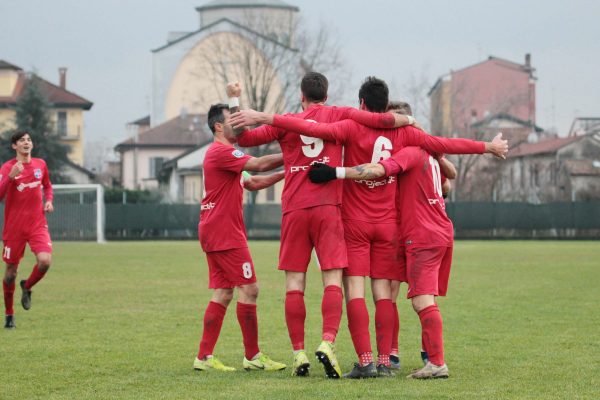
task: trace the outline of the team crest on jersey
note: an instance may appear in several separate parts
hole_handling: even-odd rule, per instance
[[[41,169],[35,169],[34,172],[34,177],[37,179],[41,179],[42,177],[42,173]]]
[[[232,153],[233,156],[237,158],[240,158],[244,156],[244,153],[242,151],[235,149]]]

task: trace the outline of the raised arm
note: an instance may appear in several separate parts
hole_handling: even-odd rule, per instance
[[[418,146],[432,153],[449,154],[477,154],[490,153],[499,158],[505,159],[508,151],[508,142],[502,139],[502,134],[500,133],[490,142],[484,142],[458,138],[448,138],[428,135],[422,131],[412,127],[403,127],[402,130],[403,138],[402,136],[404,146]]]
[[[345,118],[353,120],[363,125],[373,128],[385,129],[402,127],[409,125],[414,125],[416,121],[414,117],[391,112],[381,113],[377,113],[351,108],[344,108],[346,113]]]
[[[315,137],[330,141],[343,141],[345,138],[344,130],[337,125],[342,123],[329,124],[317,123],[289,116],[284,116],[260,112],[253,110],[244,110],[232,115],[231,119],[231,123],[234,128],[251,125],[260,124],[272,125],[274,130],[278,128],[282,130],[295,132],[307,136]]]
[[[260,157],[253,157],[249,158],[245,164],[242,169],[245,171],[262,172],[271,170],[279,167],[283,165],[283,157],[281,152],[277,154],[267,155]]]
[[[263,189],[271,186],[278,182],[284,178],[284,171],[280,171],[269,175],[260,175],[245,177],[244,180],[244,188],[250,191],[254,191]]]

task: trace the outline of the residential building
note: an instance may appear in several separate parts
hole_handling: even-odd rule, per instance
[[[125,189],[158,189],[158,179],[163,163],[212,139],[212,133],[208,132],[205,115],[190,114],[186,115],[180,115],[150,129],[150,122],[147,116],[130,124],[135,131],[134,136],[118,144],[114,149],[120,154],[121,166],[120,182]]]
[[[501,174],[497,187],[497,201],[519,201],[535,203],[600,200],[600,134],[597,130],[561,138],[557,138],[531,143],[523,143],[509,151],[508,158],[501,166]]]
[[[529,124],[533,129],[536,120],[535,81],[535,69],[531,64],[531,56],[526,53],[524,65],[492,56],[481,62],[449,73],[439,78],[430,90],[429,94],[431,105],[431,133],[436,135],[449,136],[457,135],[464,136],[473,132],[473,125],[498,115],[506,116]]]
[[[68,156],[73,163],[81,167],[84,160],[84,112],[90,110],[93,103],[67,89],[67,68],[59,68],[59,84],[56,85],[40,77],[26,73],[23,69],[0,59],[0,131],[14,128],[14,121],[16,114],[15,108],[18,100],[23,92],[26,83],[31,80],[35,81],[50,106],[50,120],[62,143],[68,145],[70,149]]]

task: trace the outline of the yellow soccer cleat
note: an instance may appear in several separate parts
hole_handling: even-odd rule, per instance
[[[251,360],[249,360],[244,357],[243,366],[246,371],[256,370],[273,371],[277,371],[285,369],[287,365],[272,360],[266,355],[260,352],[257,357],[256,357]]]
[[[307,356],[305,351],[303,350],[297,352],[294,357],[294,362],[293,367],[292,376],[309,376],[310,363]]]
[[[235,371],[235,368],[226,366],[219,360],[213,356],[205,359],[206,360],[201,360],[197,358],[194,361],[193,368],[200,371],[215,370],[225,372],[231,372]]]
[[[341,369],[338,362],[334,352],[334,344],[327,341],[323,341],[319,346],[316,351],[316,356],[318,361],[322,363],[325,370],[326,376],[331,379],[339,379],[342,375]]]

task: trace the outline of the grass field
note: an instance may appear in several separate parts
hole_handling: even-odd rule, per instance
[[[200,336],[202,313],[208,300],[206,264],[197,242],[123,242],[100,245],[89,243],[56,243],[53,270],[34,290],[32,310],[26,312],[19,306],[20,290],[16,291],[16,331],[0,330],[0,399],[81,399],[86,398],[193,399],[359,399],[363,398],[500,399],[600,399],[600,311],[600,242],[457,242],[449,296],[439,302],[445,324],[446,356],[452,377],[444,381],[410,381],[403,377],[420,364],[419,321],[406,300],[400,300],[402,372],[396,378],[362,381],[324,380],[322,367],[315,360],[309,379],[291,378],[290,370],[274,373],[236,371],[232,374],[198,373],[191,369]],[[255,242],[251,244],[260,284],[259,315],[261,349],[275,359],[291,363],[291,353],[283,312],[284,289],[282,272],[276,270],[278,242]],[[313,268],[308,277],[306,338],[307,350],[315,349],[320,340],[320,302],[322,289],[318,272]],[[234,309],[229,309],[215,353],[226,363],[241,368],[243,349]],[[338,358],[347,371],[355,359],[344,315],[338,339]],[[29,254],[20,266],[20,278],[28,276],[33,262]]]

